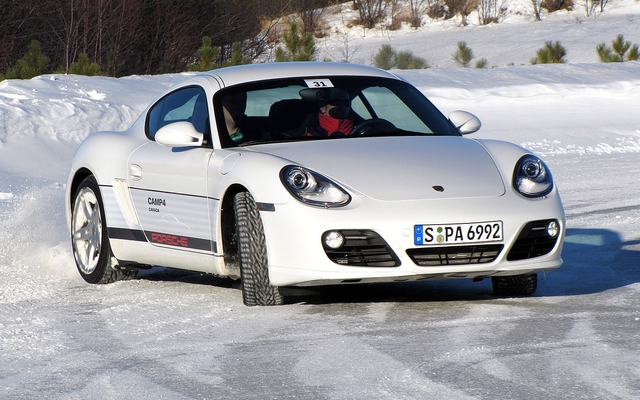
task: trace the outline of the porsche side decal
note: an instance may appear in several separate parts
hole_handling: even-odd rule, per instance
[[[211,242],[207,240],[190,237],[186,237],[167,234],[156,232],[145,232],[138,230],[118,228],[113,228],[111,226],[108,230],[108,235],[110,239],[127,240],[145,242],[149,241],[158,244],[200,250],[217,252],[217,246],[216,242]]]
[[[168,234],[157,232],[152,232],[146,231],[147,238],[153,243],[184,248],[196,249],[199,250],[212,251],[212,243],[207,240],[190,237]]]

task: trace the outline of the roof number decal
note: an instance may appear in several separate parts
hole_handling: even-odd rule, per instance
[[[305,82],[309,88],[325,88],[334,87],[330,79],[305,79]]]

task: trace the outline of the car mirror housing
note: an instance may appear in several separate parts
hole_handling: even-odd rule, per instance
[[[451,112],[448,117],[451,122],[453,123],[460,133],[464,135],[473,133],[478,131],[481,127],[481,121],[474,115],[465,111],[457,110]]]
[[[167,125],[158,130],[154,138],[157,143],[166,147],[199,147],[203,144],[204,136],[202,133],[198,132],[190,122],[186,121],[179,121]]]

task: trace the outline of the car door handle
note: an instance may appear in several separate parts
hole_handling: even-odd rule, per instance
[[[131,164],[129,169],[130,177],[133,180],[140,180],[142,177],[142,169],[139,165],[133,164]]]

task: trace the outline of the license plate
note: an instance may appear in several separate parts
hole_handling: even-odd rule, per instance
[[[487,222],[456,224],[422,225],[414,225],[414,241],[415,245],[432,245],[455,244],[470,244],[492,242],[499,242],[503,240],[503,221],[489,221]]]

